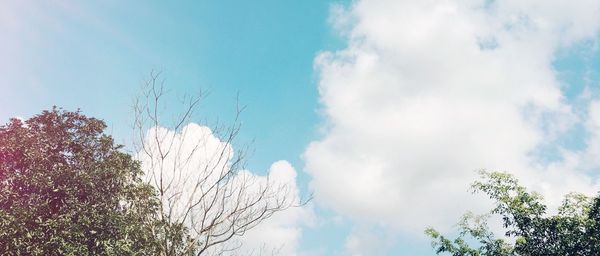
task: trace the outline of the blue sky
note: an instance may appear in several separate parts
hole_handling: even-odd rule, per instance
[[[200,89],[210,93],[202,107],[209,119],[231,117],[235,109],[235,98],[239,92],[240,102],[248,106],[244,117],[244,140],[255,139],[257,153],[253,160],[264,167],[270,161],[264,158],[297,157],[305,144],[313,134],[318,120],[317,109],[317,93],[312,65],[313,58],[319,50],[337,47],[340,43],[326,24],[329,3],[318,1],[302,3],[286,3],[279,1],[264,1],[259,3],[191,1],[174,5],[141,3],[124,5],[116,1],[101,3],[74,4],[65,2],[63,7],[50,4],[13,4],[12,8],[21,28],[7,39],[10,47],[2,54],[15,55],[17,62],[6,69],[5,79],[3,101],[15,106],[15,110],[4,109],[1,114],[3,118],[16,115],[28,116],[56,104],[71,109],[80,108],[88,114],[105,118],[118,137],[127,137],[128,128],[121,125],[129,120],[128,110],[133,97],[152,70],[161,70],[173,94],[194,93]],[[280,143],[285,137],[286,145]]]
[[[593,146],[599,133],[595,127],[600,61],[598,48],[599,6],[593,1],[578,1],[566,7],[552,1],[542,10],[531,4],[472,1],[421,4],[389,1],[278,1],[274,0],[246,1],[225,0],[168,2],[152,1],[53,2],[7,1],[0,12],[0,120],[15,116],[28,117],[55,105],[104,119],[109,125],[109,130],[121,143],[130,144],[131,102],[152,70],[160,70],[173,96],[204,90],[210,93],[202,103],[199,118],[210,120],[230,120],[235,111],[236,95],[247,108],[241,118],[243,126],[240,142],[252,141],[254,151],[247,168],[262,174],[277,160],[288,160],[299,174],[297,183],[303,192],[315,192],[313,223],[298,225],[302,232],[297,255],[433,255],[426,239],[415,230],[427,223],[450,226],[458,213],[486,204],[438,204],[437,200],[454,203],[472,179],[472,171],[483,167],[517,171],[516,176],[534,179],[545,176],[540,189],[597,191],[596,173],[599,163],[591,160],[600,152]],[[469,44],[483,38],[498,43],[493,49],[468,48]],[[422,213],[441,211],[429,219]],[[423,211],[411,211],[406,208],[419,208],[423,204]],[[527,21],[514,20],[518,13]],[[425,218],[411,221],[416,215]]]
[[[86,114],[104,119],[109,125],[108,130],[123,144],[131,143],[131,103],[152,70],[161,71],[172,96],[205,91],[209,93],[201,105],[199,119],[212,121],[231,119],[235,113],[236,96],[246,108],[241,118],[243,129],[238,142],[252,142],[253,153],[248,168],[262,173],[276,160],[285,159],[299,169],[303,166],[300,157],[307,143],[318,134],[319,115],[316,79],[313,69],[313,59],[319,51],[340,48],[344,43],[327,24],[330,1],[186,1],[175,4],[156,1],[152,3],[114,1],[75,3],[66,1],[53,3],[19,3],[14,0],[3,14],[17,23],[18,28],[4,28],[3,61],[0,102],[6,104],[0,111],[0,118],[6,120],[12,116],[28,117],[55,105],[71,110],[80,109]],[[325,246],[335,249],[343,243],[345,228],[338,232],[325,228],[312,234],[308,231],[302,240],[306,247]],[[306,189],[308,177],[301,172],[300,185]]]

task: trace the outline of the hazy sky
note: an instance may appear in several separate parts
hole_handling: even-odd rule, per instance
[[[489,203],[483,198],[467,193],[477,169],[508,170],[523,180],[526,185],[546,196],[550,205],[556,205],[562,195],[573,190],[594,194],[600,188],[597,180],[600,164],[600,2],[596,0],[557,1],[509,0],[459,0],[433,1],[375,0],[335,1],[314,0],[294,1],[272,0],[244,1],[26,1],[1,1],[0,7],[0,120],[18,116],[26,118],[54,105],[104,119],[118,142],[130,145],[131,101],[152,70],[160,70],[171,95],[209,91],[195,122],[232,119],[237,98],[247,108],[241,119],[243,126],[240,142],[253,142],[254,151],[247,168],[257,174],[278,170],[292,178],[302,194],[314,193],[314,199],[308,208],[283,214],[261,231],[269,246],[284,246],[286,255],[434,255],[422,230],[429,224],[450,231],[460,215],[469,209],[482,212]]]

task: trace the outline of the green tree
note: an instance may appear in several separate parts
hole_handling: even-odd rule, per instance
[[[432,245],[438,254],[445,253],[456,256],[468,255],[472,256],[535,255],[561,256],[570,255],[600,255],[600,196],[592,198],[576,193],[571,193],[566,196],[556,215],[548,215],[541,196],[534,192],[528,192],[525,187],[521,186],[516,178],[507,173],[481,171],[481,180],[472,185],[473,192],[483,192],[495,201],[495,206],[488,214],[478,216],[468,212],[459,223],[460,232],[458,237],[452,240],[442,235],[433,228],[429,228],[424,232],[432,238]],[[500,216],[506,231],[503,237],[497,239],[488,227],[485,221],[493,214]],[[515,238],[513,243],[506,242],[508,237]]]
[[[156,247],[155,218],[158,203],[153,188],[143,183],[140,178],[141,173],[139,164],[120,150],[122,146],[115,145],[111,137],[102,132],[107,127],[101,120],[87,117],[78,112],[69,112],[54,108],[25,121],[14,119],[0,127],[0,254],[5,255],[154,255]]]

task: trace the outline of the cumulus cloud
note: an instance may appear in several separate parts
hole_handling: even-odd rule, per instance
[[[298,254],[299,247],[298,243],[302,234],[301,226],[312,223],[314,217],[311,209],[303,207],[294,207],[274,216],[248,232],[239,240],[242,242],[242,254],[248,252],[252,255],[288,255],[293,256]],[[299,198],[298,191],[296,184],[296,178],[297,174],[295,170],[289,162],[281,160],[273,163],[269,170],[269,174],[272,179],[285,184],[293,184],[292,197]]]
[[[248,208],[244,214],[232,218],[219,218],[225,223],[217,227],[214,233],[227,232],[230,221],[238,221],[244,224],[245,218],[257,218],[264,207],[273,207],[279,205],[298,205],[300,198],[296,182],[297,173],[290,163],[282,160],[273,163],[266,175],[259,175],[241,168],[239,155],[228,141],[223,141],[208,127],[190,123],[177,132],[163,127],[151,127],[144,138],[143,146],[137,156],[146,175],[146,180],[158,190],[163,192],[161,198],[165,207],[164,213],[171,216],[173,221],[186,223],[191,232],[197,232],[200,222],[195,217],[207,215],[209,220],[218,216],[226,216],[237,209]],[[311,211],[306,208],[294,207],[276,213],[240,236],[235,236],[209,253],[221,255],[267,255],[273,252],[284,253],[279,255],[295,255],[298,248],[298,242],[301,236],[301,226],[311,218]],[[218,250],[236,248],[225,253]],[[257,203],[252,203],[258,198],[263,198]],[[236,172],[228,173],[231,169]]]
[[[345,246],[345,255],[360,256],[375,255],[373,256],[381,255],[385,255],[386,249],[390,247],[392,241],[386,235],[379,232],[375,230],[371,230],[370,228],[362,226],[363,227],[354,228],[346,239]]]
[[[558,199],[568,191],[594,192],[599,188],[588,172],[594,163],[583,169],[586,152],[600,152],[591,144],[582,152],[558,148],[562,153],[560,160],[545,163],[534,153],[542,146],[548,146],[579,122],[584,122],[591,133],[600,134],[594,119],[582,120],[565,97],[552,65],[556,51],[585,40],[594,40],[600,28],[600,2],[591,0],[569,1],[534,1],[522,0],[494,1],[474,0],[440,1],[359,0],[347,8],[335,8],[331,21],[347,38],[347,48],[338,51],[320,53],[314,62],[319,75],[319,91],[323,114],[326,119],[323,138],[310,143],[304,154],[306,170],[312,177],[311,183],[317,202],[356,220],[389,226],[396,230],[419,233],[428,225],[448,227],[467,209],[486,209],[486,200],[477,200],[467,190],[478,169],[505,170],[512,172],[532,188],[544,194],[551,200]],[[599,106],[592,103],[589,116],[597,116]]]

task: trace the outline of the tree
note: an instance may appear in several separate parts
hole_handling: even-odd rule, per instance
[[[121,150],[121,145],[115,145],[111,137],[102,132],[107,127],[101,120],[87,117],[78,112],[70,112],[54,108],[25,121],[14,119],[0,127],[0,251],[2,255],[154,255],[157,247],[151,227],[157,224],[154,217],[158,204],[152,187],[141,182],[141,172],[139,164]]]
[[[156,188],[159,199],[160,220],[164,223],[160,245],[160,255],[179,255],[234,254],[241,244],[234,240],[280,211],[302,204],[288,184],[271,180],[269,176],[262,178],[245,171],[246,148],[235,151],[232,145],[240,130],[238,118],[243,108],[238,107],[232,126],[218,125],[211,129],[190,122],[202,97],[201,93],[195,96],[184,97],[183,111],[169,122],[164,122],[161,113],[165,110],[163,102],[165,95],[164,81],[159,80],[159,74],[153,73],[145,85],[142,94],[134,101],[134,110],[135,114],[134,129],[137,157],[142,163],[146,176],[146,182]]]
[[[496,204],[489,214],[479,216],[469,213],[465,215],[459,224],[460,231],[458,239],[450,240],[432,228],[428,228],[426,232],[433,240],[432,245],[438,254],[445,253],[457,256],[464,255],[524,255],[546,255],[550,256],[581,255],[600,255],[600,195],[592,198],[576,193],[567,194],[556,215],[550,216],[546,214],[547,207],[543,204],[541,196],[534,192],[527,192],[525,187],[519,185],[518,180],[508,173],[480,171],[482,180],[474,183],[472,187],[474,192],[485,192]],[[515,242],[511,244],[503,238],[496,238],[486,224],[486,220],[493,214],[499,215],[502,219],[503,225],[506,229],[505,236],[514,238]]]

